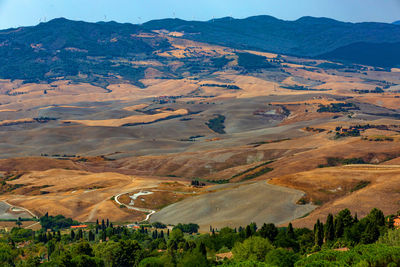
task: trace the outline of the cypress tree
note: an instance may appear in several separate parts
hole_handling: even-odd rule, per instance
[[[323,226],[319,219],[318,219],[316,224],[314,226],[314,239],[315,245],[321,246],[323,243]]]
[[[102,231],[101,235],[102,233],[102,241],[106,241],[107,236],[106,235],[106,231]]]
[[[362,234],[361,241],[365,244],[371,244],[377,241],[380,235],[379,229],[376,223],[372,222],[368,222],[367,226],[365,230]]]
[[[289,223],[287,230],[287,236],[292,239],[295,239],[294,229],[293,228],[292,223]]]
[[[185,241],[183,249],[184,251],[188,251],[190,248],[189,243],[186,241]]]
[[[73,241],[75,238],[75,232],[72,230],[71,229],[70,236]]]
[[[246,232],[246,238],[248,238],[252,236],[252,233],[250,225],[247,225],[245,230]]]
[[[53,241],[49,242],[47,244],[47,255],[49,261],[50,259],[50,257],[52,253],[53,253],[55,249],[55,245]]]
[[[201,242],[199,246],[199,251],[203,256],[207,256],[207,253],[205,244],[202,242]]]
[[[367,217],[369,221],[377,225],[378,226],[384,226],[385,224],[385,218],[383,212],[380,210],[375,208],[373,209],[372,209],[370,213]]]
[[[88,234],[88,240],[90,241],[94,241],[95,239],[95,237],[92,231],[90,230]]]
[[[354,223],[358,223],[359,222],[358,217],[356,212],[354,219]]]
[[[77,239],[79,240],[83,239],[83,233],[82,229],[79,229]]]
[[[320,222],[319,229],[319,243],[321,244],[320,247],[323,243],[324,239],[324,226],[322,222]]]
[[[335,230],[334,226],[333,215],[331,214],[329,214],[327,218],[327,219],[325,227],[325,240],[328,241],[333,241],[335,238]]]
[[[341,218],[337,218],[335,221],[335,237],[338,238],[342,237],[344,232],[344,228],[343,221],[342,222]]]

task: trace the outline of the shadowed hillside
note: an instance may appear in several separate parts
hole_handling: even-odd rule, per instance
[[[281,20],[268,16],[257,16],[244,19],[223,18],[205,22],[187,21],[176,19],[155,20],[144,24],[144,27],[148,29],[166,29],[170,31],[176,31],[188,33],[183,37],[242,49],[250,49],[301,56],[315,57],[358,42],[375,43],[378,51],[387,49],[385,43],[400,42],[400,28],[396,25],[381,23],[346,23],[326,18],[303,17],[295,21],[287,21]],[[366,61],[369,64],[385,65],[378,61],[368,61],[363,54],[371,52],[368,50],[360,50],[359,57],[338,55],[339,59],[349,60],[358,63],[362,63]],[[391,65],[395,65],[396,61],[390,61]],[[331,54],[333,59],[335,54]]]
[[[154,20],[141,25],[125,24],[110,22],[89,23],[80,21],[72,21],[61,18],[32,27],[25,27],[0,31],[0,79],[22,79],[28,82],[53,81],[60,77],[76,77],[72,80],[79,82],[83,80],[104,88],[114,79],[120,77],[138,86],[144,86],[138,81],[145,76],[145,68],[138,66],[133,67],[128,63],[133,60],[158,59],[157,53],[171,47],[168,36],[153,32],[163,30],[179,33],[179,38],[226,46],[232,48],[257,50],[304,57],[319,57],[377,66],[390,67],[398,65],[398,58],[392,57],[400,46],[400,27],[394,24],[376,23],[346,23],[324,18],[304,17],[295,21],[286,21],[267,16],[257,16],[244,19],[222,18],[204,22],[175,19]],[[202,66],[191,62],[190,69],[198,69]]]

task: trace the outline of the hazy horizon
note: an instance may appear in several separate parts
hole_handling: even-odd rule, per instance
[[[183,2],[179,0],[150,0],[145,2],[136,0],[117,0],[112,2],[105,0],[97,0],[95,5],[77,0],[66,1],[62,0],[55,2],[51,0],[22,0],[18,1],[0,0],[0,29],[37,25],[39,23],[62,17],[72,20],[81,20],[90,22],[109,21],[138,24],[155,19],[174,18],[203,21],[229,16],[240,19],[252,16],[263,15],[268,15],[285,20],[295,20],[303,16],[325,17],[347,22],[380,22],[391,23],[400,19],[400,0],[390,0],[379,1],[371,0],[328,0],[324,1],[316,0],[297,1],[293,0],[271,1],[250,0],[246,2],[234,0],[223,0],[219,1],[207,0],[200,3],[191,0]]]

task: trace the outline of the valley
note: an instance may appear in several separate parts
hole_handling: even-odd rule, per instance
[[[104,42],[110,50],[101,52],[102,45],[91,43],[85,50],[81,43],[70,43],[57,47],[51,41],[35,44],[29,54],[34,60],[54,60],[58,64],[72,66],[79,61],[77,69],[55,68],[35,74],[37,78],[18,76],[17,72],[0,80],[0,152],[1,201],[27,209],[38,216],[62,214],[82,222],[91,222],[105,218],[118,222],[160,221],[167,224],[198,223],[203,231],[212,225],[218,228],[244,226],[252,222],[285,225],[290,222],[297,226],[311,227],[318,218],[325,218],[329,212],[347,208],[362,217],[375,207],[389,214],[400,210],[398,181],[400,152],[400,124],[399,119],[400,93],[400,72],[387,68],[244,49],[213,42],[208,43],[185,32],[123,26],[110,32],[97,24],[88,24],[93,33],[90,38]],[[62,29],[78,23],[58,20],[49,23]],[[138,196],[130,207],[131,196],[140,192],[153,193]],[[0,216],[7,216],[9,207],[1,205]],[[126,41],[131,49],[121,55]],[[193,185],[197,180],[202,186]],[[113,56],[100,55],[106,52]]]

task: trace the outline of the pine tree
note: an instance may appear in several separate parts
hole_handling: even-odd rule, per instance
[[[109,226],[109,219],[107,217],[106,224],[107,229]]]
[[[267,224],[264,223],[260,230],[259,231],[260,236],[264,238],[268,238],[271,242],[273,242],[278,234],[278,230],[275,225],[271,223]]]

